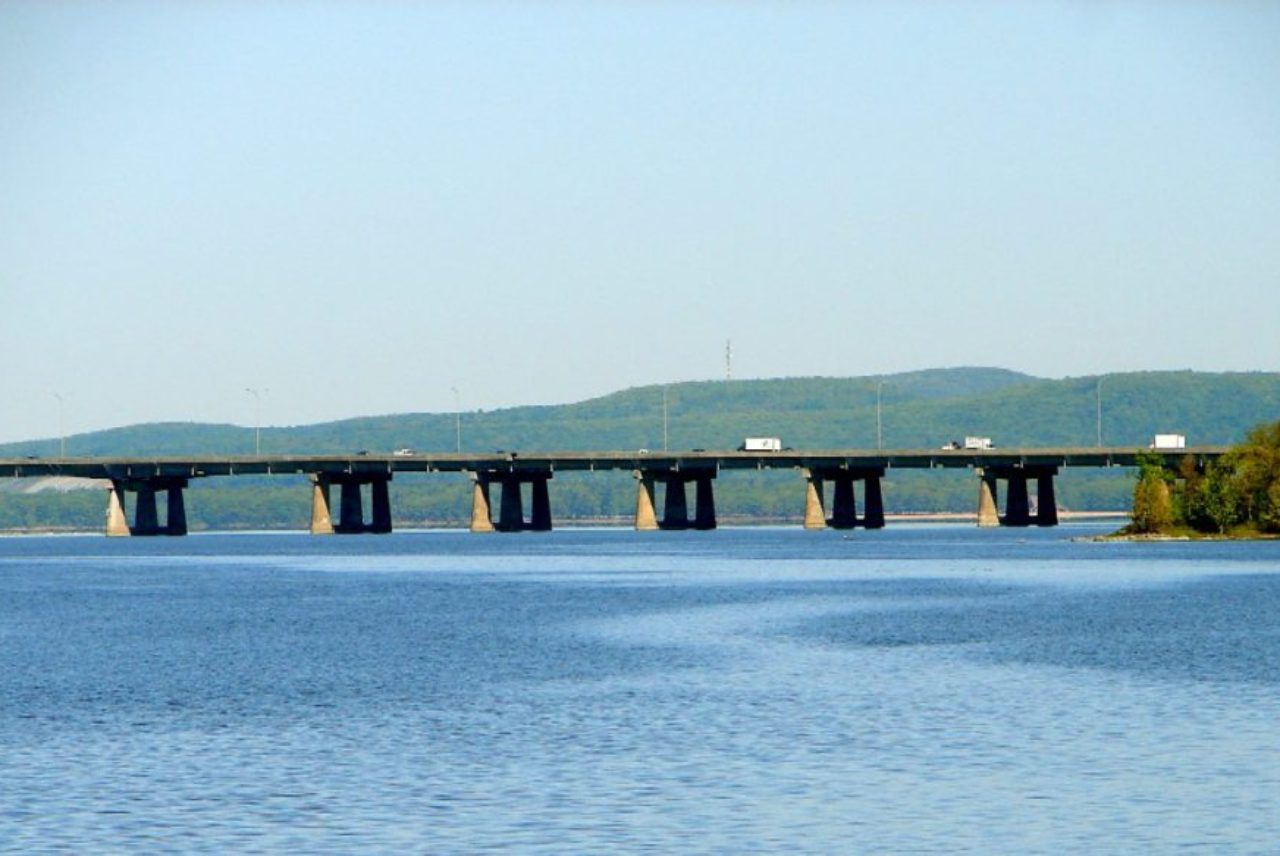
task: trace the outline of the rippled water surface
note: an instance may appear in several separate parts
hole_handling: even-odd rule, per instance
[[[176,539],[0,538],[0,851],[7,852],[675,852],[1195,852],[1270,853],[1280,851],[1280,544],[1104,544],[1075,541],[1090,528],[982,531],[958,526],[905,525],[849,535],[769,528],[680,534],[590,530],[488,537],[451,532],[320,538],[298,535],[207,535]]]

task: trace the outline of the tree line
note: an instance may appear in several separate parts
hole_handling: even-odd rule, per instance
[[[1207,534],[1247,536],[1280,534],[1280,421],[1253,428],[1244,442],[1232,447],[1226,455],[1201,467],[1190,455],[1170,461],[1157,454],[1146,455],[1140,460],[1133,494],[1132,521],[1125,531],[1134,534]]]

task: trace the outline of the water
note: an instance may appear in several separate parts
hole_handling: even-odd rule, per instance
[[[0,538],[0,852],[681,852],[1018,852],[1277,852],[1280,830],[1280,544],[1103,544],[1072,541],[1092,528],[1018,531],[906,525],[848,535],[765,529],[688,533],[586,531],[490,537],[449,532],[322,538],[299,535],[209,535],[180,539]]]

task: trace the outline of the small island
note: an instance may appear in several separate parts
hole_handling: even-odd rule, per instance
[[[1245,440],[1216,461],[1201,466],[1189,456],[1167,456],[1154,451],[1139,459],[1130,524],[1107,538],[1142,539],[1258,539],[1280,538],[1280,421],[1253,428]]]

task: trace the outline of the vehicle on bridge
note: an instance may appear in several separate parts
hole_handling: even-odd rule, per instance
[[[953,440],[946,443],[941,446],[941,450],[989,450],[995,447],[990,437],[966,436],[963,441]]]
[[[781,439],[777,437],[747,437],[737,450],[742,452],[761,451],[781,452],[783,448]]]

